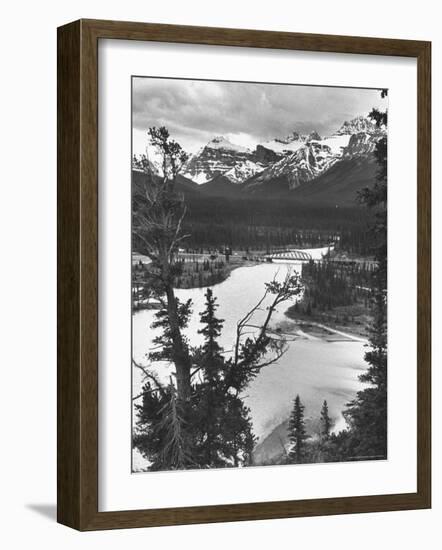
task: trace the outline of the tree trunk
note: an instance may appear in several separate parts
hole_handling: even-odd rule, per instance
[[[166,288],[167,305],[172,341],[172,359],[175,365],[177,386],[177,395],[178,401],[182,404],[189,402],[191,391],[191,365],[189,355],[182,338],[179,322],[176,299],[172,285],[168,284]]]

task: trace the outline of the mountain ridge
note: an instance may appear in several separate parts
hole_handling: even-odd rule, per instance
[[[258,143],[253,151],[233,143],[223,136],[217,136],[192,157],[184,167],[183,174],[199,184],[207,184],[220,176],[224,176],[234,184],[242,184],[255,190],[257,185],[279,178],[284,173],[290,191],[303,184],[313,180],[345,156],[368,154],[374,150],[376,142],[383,133],[370,119],[361,115],[342,123],[333,134],[327,137],[321,137],[315,129],[307,134],[301,134],[295,131],[283,138],[276,137],[270,140]],[[352,137],[359,134],[360,138],[356,140]]]
[[[234,143],[222,135],[213,138],[187,161],[180,177],[189,191],[189,181],[193,183],[192,192],[198,191],[207,196],[245,197],[249,194],[298,198],[303,201],[342,205],[355,202],[358,191],[371,183],[376,176],[376,165],[374,155],[377,142],[386,135],[386,129],[380,129],[367,117],[359,116],[343,123],[331,136],[321,137],[314,129],[308,134],[302,135],[295,131],[283,138],[277,138],[256,145],[254,150]],[[156,173],[161,173],[161,162],[151,153],[144,165]],[[144,168],[134,165],[135,170]]]

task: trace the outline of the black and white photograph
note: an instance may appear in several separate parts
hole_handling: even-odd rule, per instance
[[[307,550],[438,549],[441,527],[442,400],[434,389],[442,385],[442,332],[441,251],[442,168],[437,153],[442,148],[442,35],[435,1],[401,5],[375,0],[357,10],[350,0],[305,2],[229,0],[217,5],[199,0],[156,2],[82,0],[57,2],[6,2],[3,9],[2,164],[2,355],[2,548],[58,550],[126,550],[228,550],[267,550],[279,542]]]
[[[132,472],[188,470],[387,460],[387,134],[388,90],[271,83],[175,79],[139,75],[132,77],[132,156],[130,160],[132,193],[132,283],[132,360]]]

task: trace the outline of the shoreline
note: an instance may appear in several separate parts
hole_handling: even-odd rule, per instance
[[[230,277],[231,273],[237,269],[247,267],[255,267],[263,264],[264,262],[249,260],[243,260],[240,262],[232,262],[224,265],[222,271],[217,271],[221,279],[209,284],[208,281],[203,281],[203,284],[199,285],[186,285],[174,286],[174,290],[185,290],[209,288],[215,287],[224,282]],[[132,315],[145,310],[155,310],[160,309],[159,303],[150,301],[143,304],[139,302],[136,306],[132,305]]]
[[[301,312],[294,306],[290,306],[285,312],[285,316],[291,321],[302,327],[308,333],[314,335],[319,335],[324,331],[329,331],[337,335],[341,334],[356,341],[368,341],[368,327],[371,321],[371,316],[366,311],[362,312],[358,310],[357,306],[342,306],[328,312],[313,311],[310,315]],[[341,317],[346,317],[345,322]]]
[[[310,320],[306,321],[302,319],[295,319],[289,316],[285,312],[287,319],[279,323],[276,328],[277,333],[284,336],[299,337],[310,340],[319,340],[332,343],[335,342],[361,342],[365,343],[369,341],[366,336],[360,335],[348,328],[344,331],[325,324]]]
[[[200,288],[213,287],[217,285],[226,281],[230,276],[233,271],[239,268],[248,267],[254,267],[261,264],[266,262],[261,262],[250,260],[244,260],[240,263],[233,262],[225,263],[222,269],[218,271],[217,275],[221,278],[212,284],[208,284],[207,281],[203,281],[203,284],[193,285],[182,285],[174,287],[176,289],[187,289]]]
[[[306,334],[311,338],[318,339],[329,342],[346,342],[350,341],[357,342],[367,342],[367,339],[354,331],[350,328],[345,331],[339,330],[330,326],[315,321],[294,320],[295,326],[300,327],[298,332]]]
[[[285,316],[298,328],[298,332],[307,334],[311,338],[324,340],[329,342],[346,341],[368,342],[368,335],[366,329],[352,323],[350,323],[344,326],[339,323],[327,322],[321,322],[320,317],[313,315],[307,318],[302,316],[298,316],[290,312],[291,307],[285,312]]]

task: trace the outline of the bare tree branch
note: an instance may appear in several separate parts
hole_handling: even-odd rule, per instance
[[[140,369],[143,373],[145,378],[151,381],[155,384],[157,390],[163,395],[165,395],[165,387],[152,372],[149,371],[148,368],[138,363],[133,359],[132,360],[133,364],[136,368]]]
[[[269,326],[272,317],[278,305],[299,294],[302,289],[298,275],[293,275],[289,271],[283,283],[276,281],[276,275],[272,282],[267,284],[264,294],[258,302],[237,324],[236,337],[233,361],[229,372],[226,376],[225,391],[229,389],[230,385],[235,378],[235,372],[247,373],[251,375],[256,374],[263,368],[277,362],[287,350],[287,340],[282,336],[270,331]],[[267,313],[264,320],[261,324],[255,324],[252,320],[255,313],[262,310],[263,301],[272,293],[275,297],[266,309]],[[244,342],[244,337],[255,332],[251,333],[250,328],[259,329],[256,337],[247,337]],[[272,356],[260,362],[259,361],[271,352]]]

